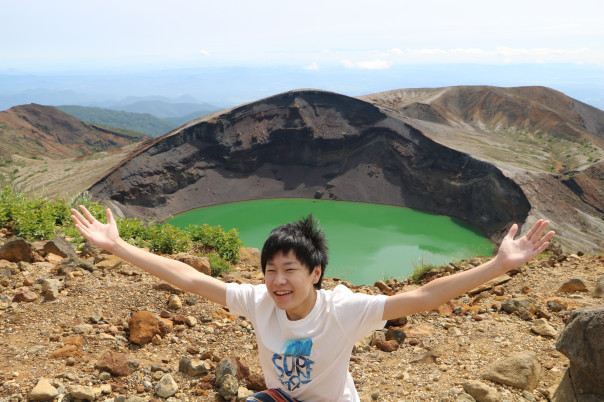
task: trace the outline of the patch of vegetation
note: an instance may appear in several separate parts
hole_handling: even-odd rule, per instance
[[[6,228],[16,235],[28,239],[51,239],[61,232],[79,248],[84,241],[71,220],[71,209],[83,204],[98,221],[106,223],[105,207],[91,200],[89,193],[84,193],[70,199],[58,196],[54,200],[43,197],[30,197],[18,191],[12,186],[6,186],[0,193],[0,227]],[[202,248],[208,254],[213,272],[228,272],[231,263],[239,261],[239,249],[243,245],[238,233],[235,229],[226,232],[219,226],[215,227],[208,225],[197,226],[192,225],[184,230],[166,223],[149,221],[145,222],[135,218],[117,218],[116,220],[121,237],[128,242],[140,247],[146,247],[155,252],[169,254]]]
[[[434,269],[440,269],[434,265],[428,264],[424,265],[422,260],[421,262],[420,260],[420,264],[414,267],[413,272],[411,276],[412,279],[415,284],[418,284],[423,277],[430,271]]]
[[[513,151],[518,154],[526,153],[528,149],[533,154],[540,152],[544,152],[547,159],[547,165],[543,167],[553,173],[566,174],[580,168],[583,163],[595,163],[596,159],[601,157],[601,150],[587,140],[580,140],[569,138],[546,132],[529,132],[510,129],[496,131],[501,136],[513,140],[517,146],[513,146]]]
[[[213,252],[208,255],[209,262],[211,267],[211,275],[216,277],[224,273],[230,272],[231,266],[228,261],[220,257],[219,253]]]

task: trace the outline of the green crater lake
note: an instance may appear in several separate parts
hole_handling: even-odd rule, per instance
[[[481,255],[492,255],[495,246],[479,229],[460,220],[445,216],[399,207],[362,203],[304,199],[269,199],[225,204],[197,209],[176,216],[169,220],[171,224],[183,228],[191,224],[201,225],[205,223],[215,226],[220,225],[224,230],[237,229],[245,246],[261,249],[271,230],[278,226],[298,219],[311,213],[319,220],[328,240],[329,250],[329,262],[324,276],[343,279],[357,285],[372,284],[376,281],[394,278],[400,279],[409,277],[415,268],[424,265],[440,265],[465,258]]]

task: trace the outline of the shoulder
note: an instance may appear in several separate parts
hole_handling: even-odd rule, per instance
[[[357,292],[354,292],[344,285],[338,285],[332,290],[321,290],[327,302],[337,307],[341,306],[365,304],[378,303],[384,303],[386,297],[382,295],[375,296]]]
[[[228,283],[226,291],[226,303],[230,310],[239,315],[248,316],[256,309],[258,305],[262,304],[265,300],[269,299],[267,290],[265,284],[257,285],[246,284]]]

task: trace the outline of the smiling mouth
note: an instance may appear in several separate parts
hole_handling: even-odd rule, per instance
[[[278,296],[282,296],[287,295],[293,293],[292,291],[275,291],[274,293]]]

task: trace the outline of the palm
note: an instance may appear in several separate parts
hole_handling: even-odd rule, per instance
[[[533,258],[545,250],[548,245],[548,241],[555,233],[551,231],[542,237],[542,234],[547,227],[549,223],[548,221],[539,220],[525,235],[517,239],[514,239],[518,229],[518,225],[514,224],[501,243],[497,257],[508,270],[524,263]]]
[[[82,214],[72,208],[72,219],[76,225],[77,230],[89,241],[95,245],[109,251],[116,243],[119,238],[119,235],[116,223],[109,208],[106,212],[108,220],[108,224],[104,224],[94,218],[86,208],[81,205]]]

